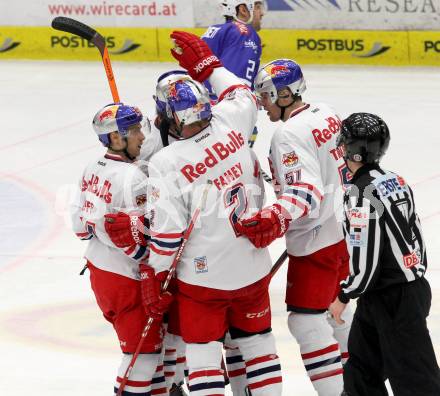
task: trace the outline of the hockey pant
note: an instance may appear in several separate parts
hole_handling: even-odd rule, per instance
[[[388,394],[384,384],[385,379],[388,379],[395,396],[440,396],[440,373],[427,326],[426,319],[429,313],[431,304],[431,292],[430,287],[426,279],[422,278],[413,282],[391,286],[385,289],[363,295],[358,300],[348,343],[350,357],[345,367],[344,374],[345,388],[348,396],[384,396]]]
[[[238,338],[235,341],[242,352],[246,367],[246,371],[247,379],[252,396],[280,396],[282,393],[282,386],[281,369],[279,359],[276,354],[275,341],[271,332],[264,334],[259,334],[251,336]],[[222,343],[215,341],[210,343],[198,344],[192,343],[187,345],[187,358],[189,370],[189,388],[191,396],[225,395],[223,371],[221,369]]]

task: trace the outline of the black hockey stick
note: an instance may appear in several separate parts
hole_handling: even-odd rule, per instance
[[[287,250],[285,250],[277,260],[270,270],[270,277],[273,278],[286,259],[287,259],[288,255]]]
[[[109,56],[104,37],[92,28],[74,19],[66,17],[57,17],[53,19],[51,26],[55,29],[74,34],[79,36],[94,44],[98,49],[100,51],[106,74],[114,102],[119,104],[120,100]]]

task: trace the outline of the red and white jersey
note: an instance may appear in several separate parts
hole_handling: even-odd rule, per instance
[[[336,138],[340,131],[341,123],[340,118],[327,104],[306,104],[293,112],[288,120],[280,125],[273,135],[269,157],[270,164],[275,182],[275,188],[279,204],[289,212],[293,220],[286,235],[288,253],[295,256],[304,256],[336,243],[343,239],[342,227],[340,222],[342,218],[342,185],[346,183],[348,172],[343,159],[343,151],[336,147]]]
[[[267,249],[256,249],[247,238],[237,235],[234,226],[239,217],[254,213],[262,207],[264,196],[264,188],[256,156],[246,143],[252,132],[257,118],[257,108],[255,98],[248,87],[241,85],[240,80],[225,69],[215,69],[209,81],[218,92],[223,92],[217,105],[212,108],[212,118],[209,126],[197,134],[184,140],[176,141],[153,156],[148,165],[148,215],[150,222],[150,263],[157,272],[169,269],[193,213],[200,202],[208,180],[213,183],[208,193],[205,207],[188,240],[177,268],[177,279],[189,284],[224,290],[235,290],[253,283],[267,275],[271,266],[271,260]]]
[[[144,212],[146,199],[147,177],[138,167],[135,163],[126,162],[118,155],[107,154],[91,162],[85,169],[79,185],[80,190],[77,198],[72,206],[71,212],[74,231],[80,239],[89,240],[85,256],[92,264],[98,268],[138,280],[138,262],[149,255],[146,247],[139,246],[122,249],[115,246],[107,235],[104,225],[104,215],[121,211],[128,213],[134,210]]]

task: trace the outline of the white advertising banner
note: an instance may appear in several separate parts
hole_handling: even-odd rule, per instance
[[[0,18],[0,26],[49,26],[52,19],[57,16],[64,16],[73,18],[92,26],[117,27],[194,27],[194,14],[191,0],[75,0],[0,0],[1,7]]]
[[[267,11],[263,19],[263,28],[313,29],[380,30],[440,30],[440,0],[265,0]],[[194,5],[196,26],[200,27],[222,22],[219,5],[220,1],[194,0]]]

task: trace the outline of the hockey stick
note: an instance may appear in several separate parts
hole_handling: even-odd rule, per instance
[[[54,29],[74,34],[79,36],[94,44],[100,52],[113,99],[114,103],[119,103],[120,100],[109,56],[104,37],[92,28],[74,19],[65,17],[57,17],[52,20],[51,25]]]
[[[287,258],[288,256],[287,250],[284,250],[284,251],[272,267],[270,271],[270,277],[273,278],[278,271],[279,269]]]
[[[167,277],[162,286],[162,292],[166,291],[171,280],[176,270],[179,261],[181,257],[186,244],[201,212],[205,207],[208,193],[210,188],[213,184],[211,180],[208,180],[199,203],[194,212],[187,228],[183,235],[182,242],[178,250],[175,255],[169,270]],[[117,396],[121,396],[129,378],[131,372],[137,359],[144,341],[150,329],[154,319],[150,317],[141,335],[140,340],[131,360],[129,365],[126,370],[118,389]]]

